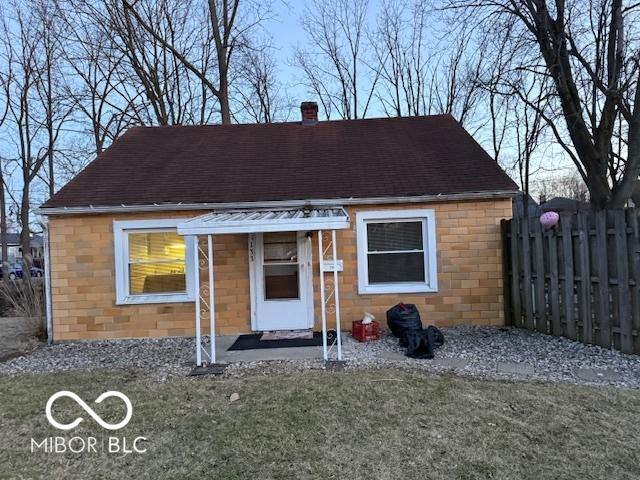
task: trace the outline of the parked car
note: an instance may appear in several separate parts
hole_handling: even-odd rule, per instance
[[[8,275],[9,279],[13,280],[17,278],[23,278],[23,266],[19,262],[14,264],[10,264],[8,270]],[[42,277],[44,274],[44,270],[40,268],[32,266],[30,269],[31,277]],[[2,268],[0,270],[0,279],[3,278]]]
[[[43,277],[44,275],[44,269],[32,266],[31,266],[30,270],[32,278],[33,277]]]

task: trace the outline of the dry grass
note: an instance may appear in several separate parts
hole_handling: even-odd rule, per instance
[[[39,346],[41,341],[47,336],[43,334],[42,317],[0,317],[0,362],[18,356],[30,351]]]
[[[497,382],[451,377],[428,377],[394,371],[336,372],[312,372],[291,376],[254,377],[242,379],[182,379],[159,385],[133,373],[81,373],[0,378],[0,476],[11,478],[138,478],[295,479],[318,478],[353,479],[583,479],[640,477],[640,392],[564,385]],[[147,454],[122,456],[29,453],[30,438],[64,434],[49,427],[43,411],[49,395],[62,389],[73,390],[89,403],[104,391],[114,389],[127,393],[134,405],[133,421],[118,434],[132,437],[143,435],[149,438]],[[68,422],[82,413],[77,405],[60,401],[55,415]],[[101,428],[88,418],[72,434],[102,436]],[[106,402],[95,409],[103,416],[117,421],[120,404]],[[232,392],[240,393],[240,401],[231,403],[227,400]]]
[[[0,360],[7,358],[28,350],[35,339],[45,340],[47,336],[44,291],[44,284],[42,279],[33,278],[30,283],[20,279],[14,280],[0,280],[0,314],[4,317],[11,317],[8,321],[0,317]],[[23,319],[16,323],[13,319]],[[28,333],[28,338],[23,337]]]

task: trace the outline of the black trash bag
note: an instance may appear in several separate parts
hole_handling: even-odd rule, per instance
[[[426,330],[421,331],[411,331],[405,333],[405,341],[407,350],[405,355],[408,357],[418,359],[430,359],[434,358],[433,332]]]
[[[444,343],[444,336],[441,330],[434,326],[430,326],[425,330],[433,332],[432,333],[433,337],[433,344],[435,348],[442,346]]]
[[[440,330],[432,326],[430,326],[421,331],[410,331],[405,333],[406,356],[418,359],[430,359],[434,358],[434,352],[435,348],[442,346],[444,342],[444,336]]]
[[[422,324],[418,310],[414,304],[408,304],[400,303],[386,311],[387,323],[389,328],[394,336],[400,338],[403,343],[406,332],[422,331]]]

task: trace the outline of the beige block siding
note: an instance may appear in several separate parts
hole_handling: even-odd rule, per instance
[[[347,208],[351,221],[350,229],[337,232],[338,257],[343,260],[344,270],[339,275],[341,317],[344,329],[350,329],[351,321],[360,319],[365,311],[370,312],[386,326],[386,310],[400,301],[417,305],[424,324],[433,324],[439,326],[468,325],[504,325],[503,309],[500,222],[501,218],[512,218],[511,199],[493,200],[418,204],[360,206]],[[434,293],[392,294],[358,294],[356,235],[356,211],[397,209],[426,208],[435,210],[438,278],[438,291]],[[314,288],[316,328],[320,327],[319,275],[314,275]],[[317,236],[313,235],[314,255],[317,251]],[[318,271],[317,258],[314,258],[314,272]],[[330,314],[329,323],[334,326],[334,319]],[[333,274],[325,274],[329,279]]]
[[[113,220],[192,217],[204,212],[167,212],[149,214],[73,216],[53,216],[49,217],[51,268],[52,304],[54,340],[174,336],[194,336],[194,302],[159,304],[129,305],[115,305]],[[226,235],[214,237],[216,280],[215,285],[218,334],[224,334],[250,330],[247,235]],[[203,269],[200,276],[204,281],[208,273]]]
[[[214,285],[216,330],[219,335],[246,332],[251,332],[248,242],[248,234],[243,234],[213,236],[214,264]],[[208,301],[208,281],[209,271],[208,267],[200,269],[200,279],[202,296]],[[203,332],[208,333],[209,314],[207,310],[202,316]],[[203,252],[207,252],[207,236],[199,238],[200,248]],[[192,312],[190,328],[193,332],[194,316]],[[199,260],[202,262],[206,259],[201,255]]]
[[[351,229],[338,232],[338,257],[344,261],[344,271],[340,273],[340,293],[343,327],[348,330],[351,321],[360,318],[364,311],[369,311],[384,322],[384,311],[399,301],[417,304],[425,323],[447,326],[459,324],[503,325],[501,254],[499,220],[511,217],[511,201],[507,199],[479,201],[348,207],[351,220]],[[50,225],[52,302],[55,340],[171,336],[192,336],[194,332],[194,303],[151,304],[115,306],[114,254],[112,222],[118,220],[191,217],[205,212],[194,211],[113,215],[55,216],[49,218]],[[357,268],[355,211],[393,208],[431,208],[435,210],[438,257],[439,292],[422,294],[394,294],[358,295],[357,290]],[[250,309],[247,234],[214,236],[216,318],[218,334],[250,332]],[[313,235],[315,327],[320,327],[319,282],[317,256],[317,235]],[[201,270],[201,280],[206,283],[207,271]]]

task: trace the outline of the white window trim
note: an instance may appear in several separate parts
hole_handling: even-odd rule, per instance
[[[405,210],[381,210],[356,212],[357,255],[358,271],[358,294],[364,294],[415,293],[438,292],[435,213],[433,209],[407,209]],[[381,222],[421,221],[423,225],[423,243],[425,263],[425,282],[402,282],[369,284],[368,267],[367,230],[366,225],[372,221]]]
[[[155,219],[148,220],[113,221],[114,248],[116,305],[126,305],[164,303],[191,302],[195,301],[194,280],[194,261],[195,253],[191,236],[185,236],[185,259],[186,293],[175,293],[139,295],[130,294],[128,276],[128,233],[145,233],[177,230],[177,225],[185,219]]]

